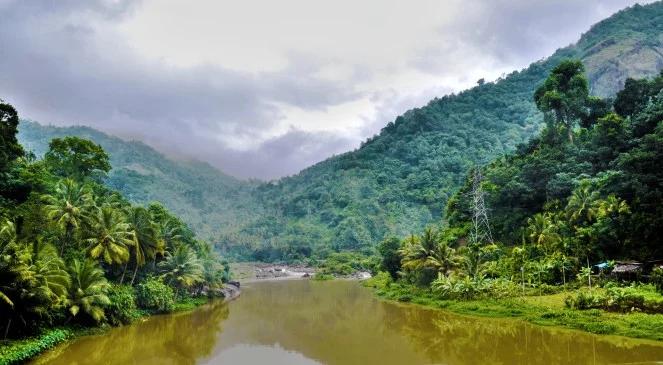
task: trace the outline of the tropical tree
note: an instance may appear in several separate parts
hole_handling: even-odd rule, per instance
[[[564,126],[567,132],[569,142],[573,143],[573,129],[576,123],[585,118],[589,113],[588,105],[590,100],[588,82],[584,74],[584,67],[581,61],[573,60],[566,60],[557,65],[542,85],[535,91],[534,99],[537,106],[543,113],[552,113],[557,124]]]
[[[104,307],[111,303],[107,295],[110,285],[104,276],[104,273],[97,263],[89,259],[84,261],[74,260],[69,269],[71,280],[71,284],[69,292],[69,311],[72,317],[76,317],[81,311],[91,317],[94,321],[99,322],[105,318]]]
[[[108,156],[101,146],[89,140],[73,136],[69,136],[62,138],[55,138],[50,141],[48,150],[44,157],[45,161],[55,174],[63,177],[72,178],[78,181],[82,181],[89,178],[99,182],[107,173],[111,168]]]
[[[436,271],[445,275],[451,270],[459,264],[460,260],[459,256],[456,253],[455,249],[451,248],[446,242],[437,242],[429,252],[426,263],[429,266],[435,269]]]
[[[127,222],[134,238],[134,243],[132,251],[134,260],[134,271],[132,276],[131,285],[133,285],[139,267],[144,265],[147,260],[155,260],[157,255],[163,255],[165,252],[165,245],[164,241],[160,235],[157,224],[152,221],[149,211],[142,207],[136,206],[130,208],[127,215]],[[130,260],[127,260],[120,282],[123,283],[126,268]]]
[[[0,98],[0,171],[5,171],[8,164],[24,154],[24,152],[16,137],[19,120],[18,113],[12,105],[4,103]]]
[[[45,203],[44,209],[47,217],[64,231],[64,237],[61,243],[60,254],[64,252],[65,246],[73,241],[75,230],[79,229],[84,222],[89,219],[89,212],[92,207],[92,195],[88,186],[79,184],[71,179],[65,179],[58,182],[55,187],[54,193],[44,195],[43,199]]]
[[[558,228],[554,219],[554,215],[550,213],[538,213],[527,219],[527,225],[528,236],[533,244],[542,250],[546,256],[551,255],[556,250],[557,246],[561,243],[562,237],[558,232]]]
[[[573,190],[572,194],[569,199],[566,209],[567,217],[573,222],[589,221],[593,219],[595,214],[595,202],[598,200],[599,196],[598,192],[593,189],[590,182],[588,180],[584,180],[577,188]]]
[[[136,241],[132,230],[130,224],[126,223],[125,218],[120,211],[108,206],[105,206],[99,209],[92,222],[90,229],[90,236],[85,240],[88,245],[88,252],[90,256],[95,259],[100,258],[108,264],[122,264],[128,262],[130,255],[129,248],[135,245]]]
[[[6,221],[0,225],[0,310],[4,323],[4,337],[6,338],[10,331],[13,322],[22,324],[24,329],[30,330],[34,323],[33,321],[50,315],[52,309],[66,302],[66,291],[69,286],[69,277],[63,269],[64,265],[57,255],[54,248],[49,245],[33,245],[33,249],[16,241],[16,233],[12,222]]]
[[[174,287],[181,291],[190,287],[203,280],[204,269],[200,261],[194,252],[187,245],[178,245],[173,252],[166,254],[166,259],[158,264],[160,270],[165,283]]]
[[[386,271],[390,274],[393,279],[397,279],[399,270],[401,269],[401,257],[399,251],[401,244],[400,240],[396,237],[389,237],[380,242],[378,246],[378,251],[381,257],[381,269]]]

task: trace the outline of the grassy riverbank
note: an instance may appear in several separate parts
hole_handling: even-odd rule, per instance
[[[75,325],[55,328],[45,329],[41,334],[31,337],[13,341],[0,342],[0,365],[4,365],[21,364],[64,342],[73,340],[79,337],[103,333],[115,327],[108,325],[100,327],[86,327]],[[214,298],[194,298],[188,297],[178,301],[174,304],[172,313],[190,311],[210,302]],[[143,318],[153,315],[164,314],[160,312],[136,309],[132,315],[134,321]]]
[[[446,300],[440,299],[431,291],[400,283],[395,283],[378,277],[364,281],[365,285],[373,289],[378,296],[384,299],[402,302],[408,302],[432,308],[447,310],[459,314],[485,317],[506,318],[515,318],[539,325],[550,326],[557,326],[575,329],[597,334],[606,334],[663,341],[663,314],[647,314],[639,312],[618,313],[597,309],[582,310],[567,308],[565,304],[565,298],[578,294],[576,290],[547,295],[538,295],[496,299],[456,300]]]

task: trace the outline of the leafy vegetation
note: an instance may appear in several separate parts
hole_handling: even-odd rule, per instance
[[[147,206],[132,205],[122,195],[101,184],[110,171],[109,158],[103,148],[91,141],[75,137],[55,138],[50,143],[44,159],[38,160],[33,155],[24,153],[15,136],[18,118],[13,107],[0,101],[3,158],[0,175],[0,266],[0,335],[3,341],[13,340],[1,347],[1,361],[12,363],[24,360],[68,337],[68,330],[50,330],[60,326],[77,326],[90,327],[128,323],[142,314],[141,310],[167,312],[178,308],[176,301],[182,302],[180,308],[189,308],[214,295],[229,278],[229,269],[210,244],[197,238],[191,229],[160,204],[152,203]]]
[[[585,286],[563,300],[568,310],[599,310],[622,313],[663,314],[663,296],[657,290],[660,286],[660,267],[649,275],[652,284],[623,286],[605,275],[618,259],[652,260],[662,255],[658,234],[662,231],[663,179],[663,75],[647,80],[628,80],[613,102],[589,96],[582,63],[566,59],[553,69],[549,76],[535,92],[534,97],[545,118],[546,126],[540,134],[515,152],[471,171],[463,187],[449,201],[445,222],[438,229],[428,228],[419,235],[411,235],[397,244],[391,237],[378,244],[383,269],[390,273],[372,282],[380,294],[403,301],[428,300],[457,308],[467,308],[455,302],[476,302],[505,299],[495,305],[499,308],[514,298],[548,295]],[[619,333],[625,319],[587,324],[582,316],[561,311],[547,315],[561,320],[555,322],[598,333]],[[523,307],[525,311],[539,320],[538,307]],[[651,338],[660,338],[644,328],[639,335]],[[661,321],[658,316],[645,319],[648,324]]]
[[[577,58],[586,66],[587,80],[580,90],[591,108],[599,114],[606,104],[585,94],[612,98],[623,86],[628,77],[644,78],[657,75],[662,57],[663,4],[658,2],[644,6],[637,5],[620,12],[594,26],[574,45],[560,49],[550,57],[492,82],[486,82],[463,92],[432,100],[428,105],[408,111],[385,126],[378,135],[368,139],[356,150],[330,158],[293,176],[267,183],[239,182],[203,164],[170,161],[140,143],[122,141],[83,127],[65,128],[43,127],[33,123],[22,123],[21,138],[27,148],[40,156],[48,149],[41,141],[72,134],[95,140],[109,152],[112,169],[107,180],[108,185],[120,191],[133,202],[144,204],[154,200],[162,201],[204,238],[213,242],[227,257],[263,261],[285,260],[292,261],[327,257],[331,252],[352,251],[374,254],[377,242],[388,236],[404,237],[444,218],[446,205],[463,184],[468,170],[516,150],[518,145],[537,135],[547,123],[532,96],[554,67],[566,58]],[[561,175],[556,177],[549,188],[561,196],[568,192],[569,182]],[[574,117],[574,104],[566,104],[560,111]],[[500,215],[499,219],[517,219],[530,217],[529,210],[512,218]],[[553,109],[555,100],[550,93],[544,100]],[[535,183],[527,189],[539,189]]]

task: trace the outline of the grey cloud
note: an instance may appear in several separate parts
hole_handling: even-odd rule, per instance
[[[477,2],[463,2],[461,11],[462,15],[451,22],[440,27],[438,31],[439,42],[435,45],[424,49],[414,57],[412,64],[419,69],[433,74],[462,72],[469,65],[481,65],[488,67],[522,66],[548,55],[556,49],[575,42],[588,26],[635,2],[631,0],[563,0],[559,1],[537,0],[494,0]]]
[[[292,175],[298,172],[304,167],[312,165],[330,156],[347,151],[358,144],[356,140],[329,133],[311,133],[292,128],[285,134],[268,140],[261,144],[259,149],[243,151],[226,150],[216,156],[216,163],[221,165],[229,172],[250,171],[249,177],[267,180],[277,177]],[[212,155],[216,151],[209,151]]]
[[[152,64],[143,62],[129,49],[114,43],[112,35],[99,34],[107,30],[99,22],[120,17],[131,11],[133,3],[127,2],[100,1],[67,1],[54,12],[52,2],[4,2],[0,4],[3,20],[0,24],[0,48],[5,51],[0,59],[0,95],[28,113],[24,116],[46,123],[65,124],[85,124],[127,138],[137,138],[170,154],[206,160],[237,176],[271,177],[293,172],[339,148],[339,139],[291,131],[282,137],[268,141],[250,153],[233,151],[220,142],[221,137],[255,139],[269,126],[283,118],[278,102],[309,110],[319,110],[360,97],[351,87],[316,77],[314,72],[322,66],[312,59],[300,61],[295,56],[291,57],[291,65],[281,71],[252,74],[208,65],[186,68],[169,67],[160,63]],[[235,163],[236,158],[243,159],[252,154],[252,163]],[[329,145],[314,148],[312,142]],[[287,160],[270,160],[279,156]]]

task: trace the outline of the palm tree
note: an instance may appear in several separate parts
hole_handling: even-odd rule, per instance
[[[121,264],[127,262],[130,256],[129,247],[135,246],[135,238],[130,226],[124,219],[121,212],[109,206],[104,206],[98,210],[98,214],[95,216],[91,226],[91,236],[85,240],[88,245],[89,255],[95,259],[101,258],[108,264],[116,263]]]
[[[176,247],[183,243],[182,227],[179,223],[173,219],[166,218],[165,221],[159,223],[158,227],[160,235],[164,243],[166,249],[172,251]]]
[[[200,261],[192,250],[185,245],[178,245],[172,253],[168,253],[165,260],[159,263],[159,267],[162,273],[162,277],[168,285],[175,286],[179,289],[183,289],[188,288],[199,282],[203,281],[204,270]]]
[[[0,272],[10,272],[13,274],[27,268],[27,265],[23,265],[16,262],[19,257],[15,254],[16,248],[15,242],[16,234],[14,224],[10,221],[5,221],[0,228]],[[11,290],[11,286],[16,281],[12,279],[10,280],[4,280],[0,281],[0,301],[4,303],[11,308],[13,308],[14,304],[10,297],[9,291]]]
[[[58,255],[55,248],[52,245],[38,241],[33,244],[32,263],[31,268],[35,273],[35,277],[39,284],[36,291],[40,292],[40,294],[49,299],[54,306],[66,301],[67,292],[71,283],[70,278],[63,260]]]
[[[145,264],[147,260],[155,260],[157,255],[163,255],[165,252],[165,242],[160,236],[157,225],[152,220],[148,210],[142,207],[131,207],[128,213],[127,220],[135,240],[133,254],[135,265],[131,283],[133,285],[139,267]],[[124,270],[120,282],[122,284],[124,277]]]
[[[598,192],[594,191],[589,183],[584,183],[573,191],[566,208],[567,215],[572,221],[589,220],[593,219],[595,212],[594,204],[598,197]]]
[[[71,179],[65,179],[60,181],[56,184],[54,193],[44,195],[43,198],[46,204],[44,207],[47,217],[64,230],[65,236],[60,249],[60,255],[62,255],[66,244],[72,242],[74,230],[80,227],[83,222],[88,218],[88,212],[91,206],[92,201],[90,189],[85,185],[80,185]]]
[[[69,286],[69,277],[64,269],[64,264],[57,254],[55,248],[49,245],[44,245],[39,242],[32,245],[32,251],[29,246],[17,242],[13,222],[6,221],[0,225],[0,308],[7,321],[4,327],[4,338],[8,335],[13,320],[16,319],[25,326],[29,326],[27,319],[35,315],[42,317],[49,314],[52,308],[66,301],[66,292]]]
[[[429,255],[427,258],[427,265],[433,267],[436,271],[445,275],[459,263],[459,258],[456,254],[456,250],[450,247],[446,242],[438,242],[429,253]]]
[[[532,217],[527,219],[529,236],[530,240],[537,246],[543,250],[546,256],[550,255],[561,241],[561,235],[557,232],[557,228],[551,214],[547,213],[537,213]]]
[[[104,307],[110,303],[107,293],[110,288],[110,285],[104,276],[103,270],[99,267],[97,263],[89,259],[82,262],[74,260],[70,268],[71,284],[69,292],[69,311],[73,317],[77,316],[81,310],[92,318],[98,323],[105,318]]]

